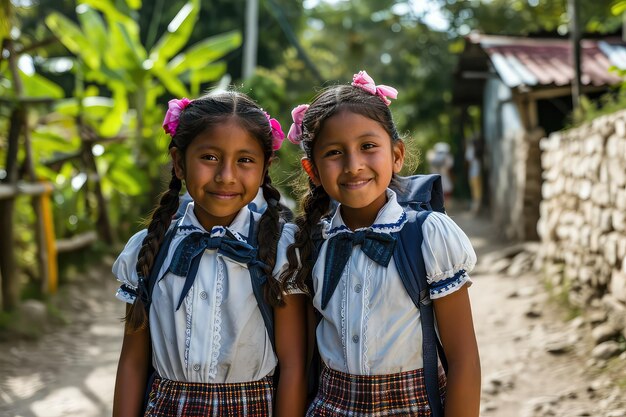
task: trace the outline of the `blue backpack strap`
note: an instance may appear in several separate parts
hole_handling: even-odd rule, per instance
[[[160,246],[151,270],[146,284],[147,298],[144,302],[144,304],[146,311],[146,316],[149,320],[150,305],[151,306],[153,290],[159,278],[158,275],[167,256],[171,243],[182,220],[183,219],[177,219],[171,223]],[[144,395],[143,410],[145,411],[148,405],[150,394],[153,382],[156,376],[156,371],[152,364],[152,347],[150,342],[149,364],[148,373]]]
[[[422,254],[421,247],[423,240],[422,225],[431,212],[408,210],[407,213],[409,220],[397,234],[397,243],[394,255],[394,260],[404,286],[412,301],[420,311],[423,345],[422,343],[425,382],[428,400],[431,408],[433,417],[443,417],[443,407],[439,390],[438,352],[445,369],[447,367],[441,344],[436,333],[433,306],[430,299],[425,266]]]
[[[275,352],[275,337],[274,330],[273,309],[265,298],[263,287],[268,279],[273,279],[273,277],[267,277],[265,270],[263,268],[263,264],[257,261],[248,264],[252,287],[254,294],[273,348]],[[247,239],[249,244],[254,247],[258,247],[258,223],[254,218],[253,213],[251,213],[250,220],[250,226]],[[279,223],[279,239],[282,234],[285,223],[281,216]]]
[[[149,312],[152,299],[152,295],[154,287],[159,278],[158,275],[166,258],[169,251],[169,248],[179,226],[183,219],[178,219],[177,221],[173,221],[167,230],[156,257],[146,284],[146,288],[148,296],[148,300],[144,303],[147,315]]]

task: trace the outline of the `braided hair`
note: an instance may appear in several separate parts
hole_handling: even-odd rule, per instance
[[[280,193],[272,184],[267,172],[274,155],[272,130],[265,112],[251,99],[245,94],[233,90],[205,95],[192,101],[181,111],[176,129],[167,148],[177,148],[184,158],[186,150],[194,138],[229,119],[234,120],[262,145],[264,156],[265,175],[261,188],[268,205],[260,219],[258,229],[264,231],[258,235],[258,259],[266,265],[266,272],[270,277],[274,268],[276,253],[276,244],[280,236],[280,218],[285,209],[279,204]],[[130,330],[135,331],[147,327],[147,316],[145,308],[146,296],[145,281],[149,276],[166,232],[179,205],[179,195],[183,184],[172,169],[168,189],[161,195],[158,206],[154,209],[139,253],[136,267],[139,278],[138,294],[125,319]],[[268,279],[265,292],[268,301],[272,306],[280,303],[281,287],[275,279]]]
[[[313,162],[313,152],[317,137],[322,129],[326,120],[342,111],[348,111],[361,115],[379,123],[382,128],[388,133],[393,145],[403,140],[398,132],[387,104],[379,97],[351,85],[338,85],[326,89],[319,93],[313,100],[307,110],[302,121],[301,134],[298,140],[308,159]],[[314,250],[314,243],[312,239],[321,219],[330,213],[332,206],[330,197],[321,185],[317,186],[309,179],[307,192],[301,201],[301,214],[294,221],[298,228],[295,237],[295,241],[287,250],[288,267],[281,276],[280,281],[284,283],[291,279],[296,287],[312,295],[313,291],[310,281],[311,274],[314,263],[312,259]]]

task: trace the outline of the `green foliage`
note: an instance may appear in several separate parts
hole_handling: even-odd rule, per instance
[[[98,70],[100,66],[100,56],[97,48],[91,48],[91,41],[81,30],[76,24],[66,17],[58,13],[53,13],[45,18],[46,23],[51,30],[67,48],[70,52],[81,56],[85,64],[91,69]]]
[[[17,51],[26,49],[25,62],[33,61],[35,71],[20,71],[24,96],[56,99],[55,103],[47,107],[29,107],[32,149],[37,177],[55,183],[52,197],[56,238],[65,238],[95,228],[98,202],[93,192],[98,182],[107,200],[112,229],[124,239],[137,228],[137,222],[127,220],[140,218],[154,202],[153,196],[159,192],[162,168],[167,159],[167,140],[160,127],[166,107],[162,103],[172,96],[200,95],[201,90],[222,77],[227,68],[224,58],[242,45],[241,33],[234,28],[215,37],[192,37],[199,27],[200,0],[190,0],[169,24],[171,30],[164,33],[159,41],[148,48],[143,45],[137,11],[143,6],[140,0],[86,0],[77,2],[66,0],[40,0],[36,3],[13,7],[9,1],[0,0],[0,37],[5,38],[9,32],[20,35],[15,41]],[[28,198],[18,198],[15,214],[15,233],[22,288],[28,292],[33,289],[38,293],[34,228],[34,215]],[[6,98],[16,95],[6,59],[0,61],[0,94]],[[11,107],[1,106],[0,114],[0,144],[5,139]],[[92,150],[99,174],[95,177],[88,159],[68,157]],[[7,153],[6,147],[0,145],[0,159],[4,165]],[[20,149],[18,159],[24,161],[24,151]],[[171,6],[178,9],[183,5],[175,1]]]
[[[21,273],[18,275],[22,281],[27,282],[29,277],[36,274],[37,263],[36,262],[37,256],[35,243],[35,231],[31,226],[35,220],[35,216],[30,199],[26,197],[22,197],[15,200],[14,221],[15,227],[14,232],[16,253],[16,262]]]
[[[136,166],[134,158],[125,145],[115,143],[108,146],[105,153],[98,159],[99,165],[99,170],[107,180],[103,185],[105,191],[109,196],[114,191],[119,192],[123,190],[124,194],[130,196],[137,196],[141,194],[143,190],[143,185],[149,182],[150,178],[141,170]]]
[[[8,37],[10,32],[11,27],[12,15],[11,10],[10,0],[0,0],[0,42],[1,42]]]
[[[256,69],[255,74],[244,82],[241,89],[252,98],[261,103],[266,111],[273,115],[277,114],[280,110],[281,105],[284,101],[286,94],[285,88],[286,86],[285,80],[275,73],[264,68],[260,67]],[[283,130],[286,128],[283,125]]]
[[[165,88],[174,96],[190,96],[186,83],[190,83],[195,92],[200,91],[200,85],[217,80],[224,74],[225,66],[214,62],[241,44],[241,35],[236,31],[216,37],[202,40],[185,52],[180,52],[187,44],[197,21],[200,6],[198,0],[186,3],[170,23],[171,31],[166,32],[151,50],[146,50],[140,40],[140,28],[135,20],[116,8],[111,0],[83,0],[77,9],[80,22],[80,27],[59,13],[51,13],[46,19],[46,24],[68,50],[76,55],[86,81],[102,84],[112,91],[116,104],[107,120],[103,135],[110,136],[117,134],[122,125],[119,120],[126,114],[128,104],[124,102],[134,95],[134,104],[143,110],[137,117],[142,118],[153,109],[144,106],[155,102],[147,100],[148,90]],[[85,47],[87,43],[98,47]],[[143,119],[138,124],[144,126]],[[104,21],[98,12],[105,16]],[[152,131],[150,137],[157,133]],[[139,131],[141,138],[144,132]]]
[[[567,0],[537,0],[533,1],[517,0],[483,0],[459,1],[437,0],[451,25],[451,32],[461,35],[466,35],[472,30],[478,30],[484,33],[495,34],[520,35],[527,35],[539,32],[556,32],[562,35],[567,34],[568,30],[569,16],[567,10]],[[617,30],[621,25],[621,20],[611,14],[611,6],[616,0],[579,0],[579,8],[580,22],[583,32],[608,33]]]
[[[611,13],[616,16],[618,16],[625,12],[626,12],[626,1],[622,0],[618,0],[620,1],[615,1],[611,7]]]
[[[28,74],[23,71],[18,70],[23,87],[23,94],[28,97],[35,98],[64,98],[64,91],[55,83],[37,73]],[[0,94],[4,97],[15,97],[15,93],[13,87],[13,78],[6,68],[4,73],[0,70],[0,74],[5,78],[5,82],[0,82]]]
[[[170,58],[171,58],[186,45],[197,20],[199,11],[199,0],[192,0],[184,5],[169,25],[168,29],[157,43],[152,49],[150,53],[150,58],[154,63],[155,67],[159,68],[165,66]]]
[[[580,100],[580,108],[572,113],[568,128],[578,126],[601,116],[611,114],[626,108],[626,85],[622,84],[622,86],[601,96],[598,100],[591,100],[585,96],[582,96]]]

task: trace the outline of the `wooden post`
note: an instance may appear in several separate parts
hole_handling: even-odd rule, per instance
[[[572,50],[574,77],[572,81],[572,100],[573,110],[576,111],[580,109],[581,77],[581,51],[580,42],[581,38],[579,22],[578,4],[578,0],[568,0],[568,11],[570,20],[569,25],[570,38]]]
[[[42,195],[34,195],[31,200],[31,205],[35,214],[35,236],[37,243],[37,249],[38,268],[40,283],[40,287],[43,293],[46,293],[49,286],[50,274],[50,259],[49,246],[48,242],[50,238],[46,236],[46,228],[43,209],[44,209],[45,199],[49,200],[49,196]],[[26,161],[30,179],[35,182],[36,178],[32,156],[32,151],[30,137],[30,133],[27,118],[25,116],[23,134],[24,142],[24,146],[26,150]],[[51,237],[52,241],[54,241],[54,236]]]
[[[21,118],[20,122],[23,127],[22,133],[25,156],[24,162],[28,175],[33,182],[37,180],[35,172],[32,151],[28,121],[26,104],[20,101],[23,96],[23,88],[17,64],[17,59],[15,49],[12,41],[8,41],[5,46],[9,54],[9,67],[12,75],[13,83],[13,89],[18,100],[18,106],[22,107]],[[38,274],[41,285],[41,289],[47,287],[48,275],[48,256],[45,233],[45,227],[43,222],[40,197],[42,196],[37,195],[33,197],[31,202],[35,216],[35,236],[37,243]]]
[[[57,292],[58,286],[58,271],[57,256],[53,216],[51,201],[51,196],[53,189],[51,183],[42,183],[45,187],[45,191],[38,200],[40,205],[39,210],[42,215],[42,220],[45,229],[44,238],[44,242],[46,247],[47,259],[46,270],[47,268],[47,281],[42,282],[42,292],[49,294],[53,294]]]
[[[3,311],[10,311],[15,309],[19,302],[19,290],[17,268],[14,250],[14,237],[13,220],[15,201],[12,197],[6,200],[0,199],[0,238],[0,274],[2,278],[1,286],[2,290],[2,307]],[[2,183],[11,186],[17,184],[17,158],[19,142],[19,138],[22,127],[22,116],[23,108],[19,106],[13,109],[10,120],[8,139],[8,151],[6,157],[6,165],[7,174]]]
[[[14,199],[0,201],[0,237],[0,273],[2,277],[2,307],[4,311],[10,311],[15,309],[19,302],[19,290],[17,268],[14,250],[14,239],[13,218],[15,203]],[[2,183],[12,185],[17,182],[18,172],[18,151],[24,108],[18,104],[12,110],[9,127],[8,140],[8,148],[5,165],[7,174]],[[3,47],[9,51],[13,51],[13,41],[9,38],[5,38]],[[9,56],[9,60],[16,60],[12,52]],[[6,14],[10,13],[10,3],[9,5]],[[18,79],[17,84],[22,80]]]

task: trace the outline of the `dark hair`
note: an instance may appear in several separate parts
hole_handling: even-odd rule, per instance
[[[326,121],[331,117],[343,111],[348,111],[361,115],[379,123],[382,128],[388,133],[393,145],[402,140],[397,130],[389,108],[380,97],[369,93],[360,88],[349,85],[337,85],[324,90],[315,97],[304,115],[302,123],[301,146],[309,160],[313,163],[313,152],[316,140]],[[314,246],[312,237],[322,217],[328,214],[331,208],[331,199],[322,186],[315,186],[310,179],[308,191],[302,199],[301,204],[301,214],[295,219],[295,223],[298,227],[295,237],[295,241],[287,250],[288,267],[282,275],[280,281],[284,282],[295,274],[295,286],[312,294],[313,290],[308,282],[314,262],[309,262],[312,257]],[[295,250],[299,250],[300,263]]]
[[[266,272],[270,277],[275,264],[276,252],[276,243],[280,237],[279,220],[283,209],[279,203],[280,193],[272,184],[268,172],[268,167],[274,155],[271,128],[264,112],[254,101],[244,94],[236,91],[227,91],[209,94],[194,100],[181,112],[177,129],[170,142],[168,148],[176,147],[184,156],[186,150],[195,137],[230,119],[234,120],[261,144],[264,152],[265,176],[262,186],[263,195],[268,204],[259,222],[258,229],[264,231],[258,235],[258,259],[266,265]],[[168,189],[161,195],[159,204],[152,212],[147,234],[143,241],[138,257],[136,268],[139,276],[145,278],[149,277],[155,259],[166,232],[179,205],[179,196],[182,186],[181,180],[177,178],[173,167]],[[147,327],[147,318],[144,301],[138,295],[125,319],[131,331]],[[274,306],[280,303],[281,287],[275,279],[267,279],[266,299]]]

